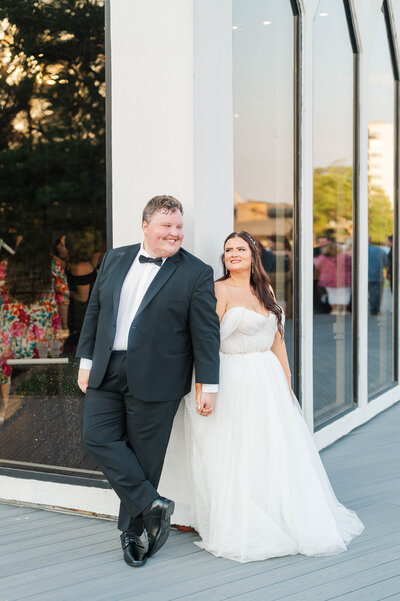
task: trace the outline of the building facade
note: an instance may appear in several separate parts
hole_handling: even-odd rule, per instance
[[[0,452],[0,498],[115,516],[118,502],[80,440],[82,397],[74,382],[77,368],[74,351],[90,289],[105,249],[141,240],[141,212],[146,201],[156,194],[172,194],[183,202],[185,214],[185,247],[213,266],[218,276],[224,238],[233,230],[248,230],[262,246],[263,260],[286,316],[286,339],[295,389],[306,421],[320,450],[399,400],[399,68],[400,0],[145,0],[78,0],[74,3],[38,0],[28,15],[22,2],[0,11],[1,90],[0,211],[2,346]],[[51,322],[51,310],[43,316],[42,331],[29,329],[30,299],[11,307],[6,285],[14,260],[33,231],[39,252],[42,242],[52,245],[53,292],[62,323]]]

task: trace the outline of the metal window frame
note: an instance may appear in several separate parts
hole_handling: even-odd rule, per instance
[[[300,208],[301,196],[302,162],[302,154],[301,150],[302,142],[302,48],[303,41],[302,8],[299,0],[290,0],[293,14],[294,40],[293,48],[294,54],[293,60],[294,70],[293,75],[294,79],[293,86],[294,93],[293,104],[294,109],[293,154],[294,159],[293,164],[294,168],[293,187],[293,229],[294,233],[293,242],[293,336],[293,389],[301,405],[302,403],[302,385],[303,363],[301,348],[302,322],[300,318],[302,295],[300,282],[301,276],[300,246],[301,242],[301,233],[303,227]]]
[[[393,337],[393,381],[387,388],[379,392],[381,393],[399,383],[399,372],[400,368],[399,363],[399,249],[400,251],[399,238],[400,227],[399,218],[399,178],[400,140],[399,135],[400,113],[400,59],[399,50],[395,28],[393,9],[391,0],[383,0],[382,7],[391,61],[394,80],[394,188],[393,217],[393,237],[392,260],[393,296],[393,313],[392,317]]]
[[[361,316],[358,310],[360,297],[359,275],[361,254],[360,241],[360,216],[361,212],[360,191],[360,175],[361,171],[360,150],[360,62],[361,44],[353,0],[343,0],[343,4],[347,22],[349,35],[353,53],[353,186],[352,197],[353,205],[352,209],[353,231],[352,289],[352,382],[353,404],[358,406],[360,398],[359,375],[360,370],[359,335],[361,325]]]
[[[113,221],[112,198],[112,101],[112,85],[111,42],[111,0],[105,0],[105,79],[106,95],[105,99],[106,107],[105,115],[106,143],[106,150],[105,148],[106,160],[106,235],[107,249],[112,248],[113,242]]]

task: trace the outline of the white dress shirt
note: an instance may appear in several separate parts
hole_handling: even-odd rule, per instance
[[[127,350],[130,327],[139,307],[148,288],[160,269],[158,265],[154,263],[139,263],[139,256],[143,255],[150,258],[150,256],[145,250],[142,244],[126,276],[122,286],[118,310],[116,326],[116,331],[113,346],[113,350]]]
[[[151,283],[161,267],[154,263],[139,263],[139,255],[150,257],[142,244],[126,276],[122,286],[117,316],[116,327],[116,331],[113,344],[113,350],[127,350],[129,333],[131,324],[144,297]],[[80,363],[80,369],[91,369],[92,364],[92,360],[85,358],[81,358]],[[218,385],[203,384],[203,392],[218,392]],[[163,263],[167,260],[164,258]]]

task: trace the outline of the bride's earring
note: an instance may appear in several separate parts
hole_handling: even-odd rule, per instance
[[[251,267],[251,274],[255,273],[254,272],[254,265],[252,262]]]

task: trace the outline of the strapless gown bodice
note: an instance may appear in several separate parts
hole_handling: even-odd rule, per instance
[[[262,314],[241,306],[229,309],[225,314],[221,323],[221,345],[220,349],[222,354],[245,354],[255,352],[264,352],[271,349],[277,329],[277,322],[276,317],[272,312],[268,317]]]

